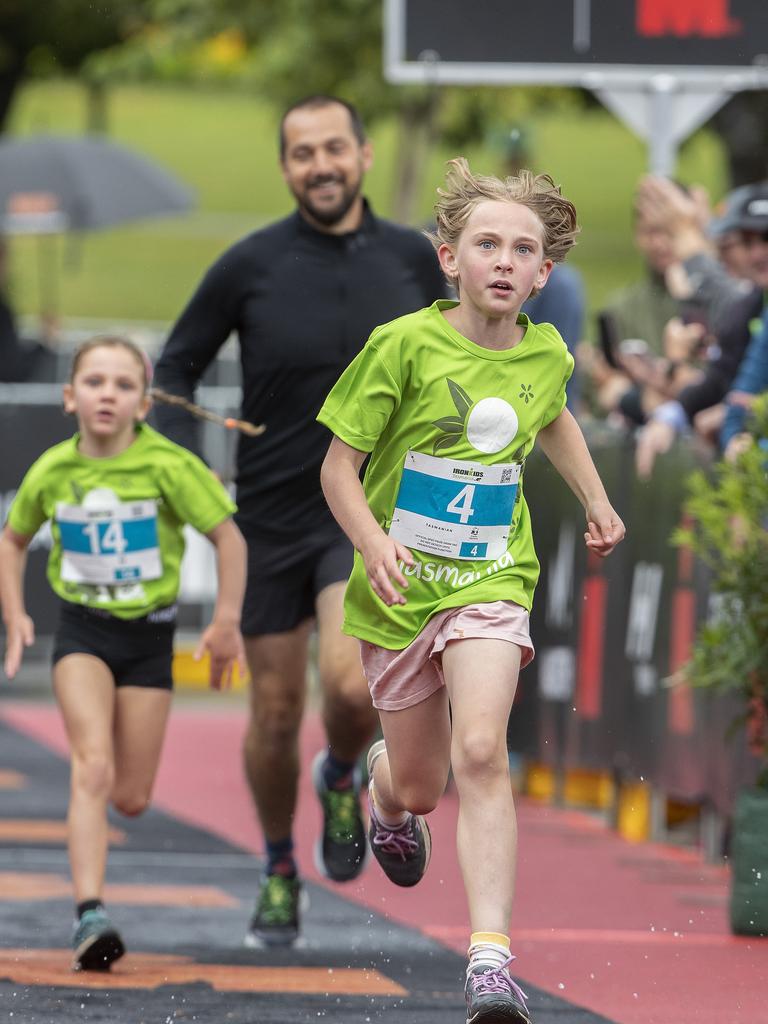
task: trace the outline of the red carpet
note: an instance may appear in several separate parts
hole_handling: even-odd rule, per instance
[[[768,940],[735,939],[727,927],[727,870],[704,865],[696,853],[668,847],[628,844],[586,814],[551,809],[519,801],[521,847],[513,938],[521,978],[624,1024],[768,1024]],[[175,708],[154,798],[160,808],[255,852],[262,844],[242,777],[239,751],[246,710],[218,709],[208,703]],[[450,792],[430,819],[435,847],[428,875],[416,890],[398,890],[389,884],[374,864],[358,882],[339,890],[345,896],[420,929],[462,952],[468,940],[467,914],[454,849],[456,799]],[[1,711],[10,724],[59,751],[67,751],[56,708],[45,704],[9,703]],[[297,842],[302,873],[320,883],[312,863],[312,846],[319,827],[319,810],[305,772],[300,795]],[[323,743],[318,720],[309,718],[303,734],[304,764]]]

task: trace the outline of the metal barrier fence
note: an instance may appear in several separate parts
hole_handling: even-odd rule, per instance
[[[510,748],[559,772],[584,768],[612,773],[618,779],[642,780],[667,797],[694,802],[727,816],[739,786],[754,780],[756,766],[742,735],[726,736],[739,707],[735,697],[717,696],[684,685],[670,686],[668,679],[690,655],[698,624],[710,613],[707,572],[688,550],[674,547],[669,539],[681,520],[686,477],[705,464],[699,451],[683,442],[658,461],[649,482],[636,479],[633,441],[599,426],[587,431],[593,456],[609,493],[627,527],[627,540],[605,561],[589,555],[584,545],[582,511],[560,478],[543,458],[532,458],[526,468],[526,489],[542,571],[530,625],[538,656],[521,677],[520,695],[510,720]]]
[[[531,622],[538,657],[524,672],[509,731],[511,749],[561,772],[574,767],[607,771],[624,778],[645,780],[665,795],[703,803],[726,815],[739,785],[753,778],[755,765],[741,740],[727,741],[725,732],[735,713],[734,702],[664,682],[688,657],[698,623],[708,614],[707,574],[688,552],[670,546],[669,538],[680,519],[686,476],[703,461],[693,448],[682,443],[658,461],[652,480],[640,483],[635,476],[632,441],[600,425],[587,428],[589,444],[608,491],[628,527],[627,540],[605,561],[588,556],[583,541],[583,514],[574,498],[544,457],[533,455],[526,468],[526,489],[542,571]],[[0,499],[3,518],[24,472],[44,449],[72,434],[72,421],[61,412],[60,385],[0,385]],[[198,629],[213,598],[212,554],[207,543],[191,531],[182,575],[181,626]],[[30,552],[26,586],[28,606],[43,640],[51,632],[55,606],[44,572],[48,549],[45,534],[39,535]],[[229,432],[206,425],[203,441],[207,459],[227,479],[231,479],[235,442]],[[239,394],[237,386],[201,388],[200,401],[226,415],[236,413]]]

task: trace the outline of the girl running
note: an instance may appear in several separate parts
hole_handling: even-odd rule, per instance
[[[71,789],[68,816],[68,848],[77,910],[73,939],[74,969],[105,970],[125,952],[123,940],[104,909],[103,890],[108,844],[107,803],[129,817],[142,813],[150,801],[172,697],[171,669],[184,524],[189,523],[209,538],[216,548],[219,586],[212,622],[201,636],[196,656],[210,653],[210,684],[215,690],[229,684],[234,663],[243,664],[239,619],[244,584],[245,546],[231,517],[235,507],[220,483],[199,459],[146,426],[151,368],[142,351],[127,339],[99,336],[84,343],[75,354],[70,379],[64,388],[64,408],[76,416],[79,430],[71,439],[48,449],[28,471],[14,499],[0,542],[0,597],[7,634],[4,668],[9,679],[19,670],[24,648],[34,643],[34,624],[25,611],[23,585],[27,546],[41,525],[50,520],[53,542],[48,564],[48,580],[61,601],[53,652],[53,685],[71,747]]]
[[[329,395],[318,417],[335,435],[322,469],[322,483],[329,506],[357,550],[346,597],[344,630],[361,640],[362,660],[385,737],[369,751],[369,838],[374,855],[390,879],[403,887],[418,883],[431,857],[426,813],[435,807],[452,768],[459,795],[458,854],[469,905],[471,932],[465,989],[468,1023],[530,1022],[525,995],[512,977],[509,933],[517,844],[515,813],[509,775],[506,731],[520,669],[534,657],[527,619],[539,570],[522,485],[524,462],[536,439],[586,510],[588,550],[605,557],[624,536],[624,526],[609,502],[578,425],[565,406],[565,388],[574,360],[552,325],[534,325],[519,311],[524,301],[544,286],[554,262],[563,260],[577,236],[576,211],[548,176],[524,172],[504,180],[474,176],[463,159],[451,161],[445,190],[439,190],[435,244],[442,269],[456,288],[459,301],[443,301],[378,328]],[[362,487],[358,475],[367,454],[371,456]]]

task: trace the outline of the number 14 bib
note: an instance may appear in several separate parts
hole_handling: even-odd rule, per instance
[[[453,460],[410,451],[406,454],[401,481],[389,531],[391,538],[422,552],[450,559],[485,560],[499,558],[507,549],[521,465],[516,463],[488,466],[473,462]]]
[[[105,509],[62,504],[57,505],[55,518],[60,532],[62,551],[61,576],[64,581],[85,584],[108,585],[156,579],[163,575],[157,536],[157,505],[153,499],[126,503],[117,503]]]

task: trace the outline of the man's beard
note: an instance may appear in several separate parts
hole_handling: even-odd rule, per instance
[[[346,215],[358,197],[361,183],[359,179],[353,183],[341,181],[335,176],[331,178],[322,179],[323,182],[331,181],[339,183],[342,187],[342,192],[339,201],[333,206],[316,206],[312,201],[310,185],[301,196],[294,194],[301,209],[308,213],[313,220],[326,227],[332,227],[339,223]]]

